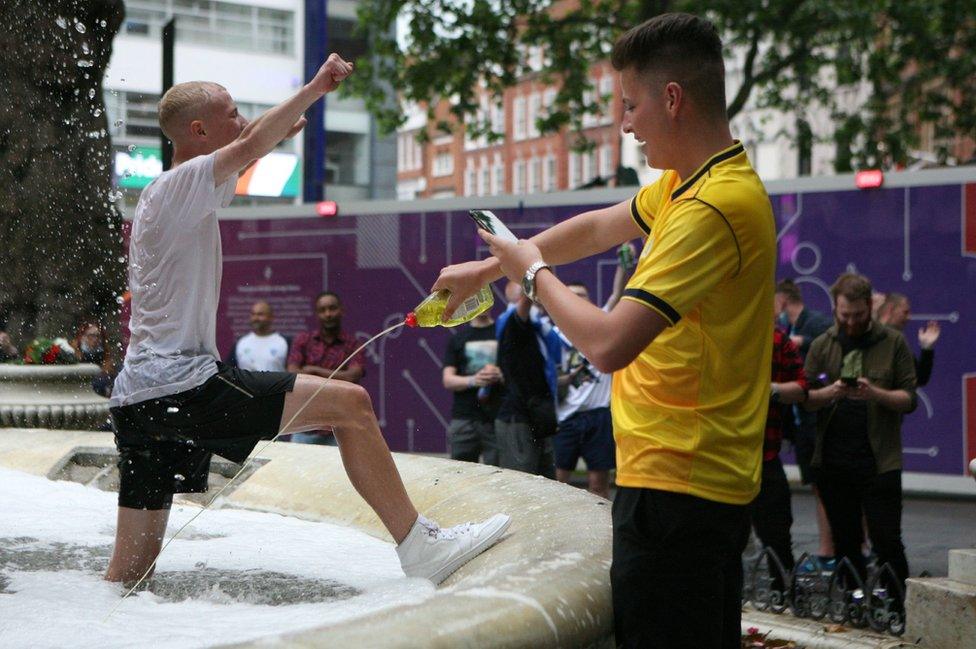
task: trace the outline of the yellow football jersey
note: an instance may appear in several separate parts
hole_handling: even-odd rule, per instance
[[[713,156],[684,182],[673,169],[639,191],[631,203],[632,216],[647,236],[638,264],[623,296],[655,310],[671,324],[627,366],[614,374],[611,403],[617,452],[617,484],[679,492],[725,503],[746,504],[758,493],[761,471],[761,451],[769,397],[776,239],[775,224],[770,201],[740,142]]]

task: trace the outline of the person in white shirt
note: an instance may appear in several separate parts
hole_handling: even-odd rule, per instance
[[[173,166],[145,187],[135,211],[129,246],[129,287],[132,295],[131,336],[123,368],[115,384],[110,404],[120,467],[119,503],[115,545],[105,579],[130,583],[150,573],[161,548],[173,494],[206,491],[212,452],[239,463],[245,460],[260,439],[273,439],[277,434],[332,428],[339,443],[344,468],[357,492],[371,506],[398,545],[396,549],[405,575],[439,581],[499,540],[511,522],[509,516],[498,514],[481,523],[444,530],[418,513],[407,494],[381,432],[365,389],[352,383],[287,372],[254,372],[229,367],[217,361],[216,316],[222,268],[221,241],[215,210],[231,203],[239,173],[305,127],[304,111],[352,73],[352,65],[333,53],[308,84],[249,124],[226,89],[213,82],[187,82],[171,87],[160,100],[159,115],[161,130],[173,143]]]
[[[289,340],[284,336],[272,330],[274,316],[272,307],[266,301],[260,301],[252,305],[250,312],[250,323],[253,331],[240,337],[235,342],[227,359],[227,365],[251,371],[285,371],[289,344]]]
[[[589,363],[557,327],[556,330],[564,346],[562,365],[558,381],[561,397],[557,409],[558,431],[553,440],[557,481],[569,482],[581,456],[586,465],[589,491],[606,499],[610,497],[610,470],[615,469],[615,448],[610,410],[611,374],[601,372]],[[631,267],[618,263],[611,294],[603,308],[608,313],[619,302]],[[589,291],[584,283],[570,282],[566,285],[579,297],[590,301]],[[635,260],[633,245],[627,242],[629,255],[621,255],[621,259]]]

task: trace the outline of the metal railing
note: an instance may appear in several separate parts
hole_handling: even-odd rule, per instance
[[[788,570],[772,548],[764,547],[756,554],[743,556],[744,585],[743,590],[743,602],[760,611],[784,614],[791,613],[797,617],[818,620],[827,619],[834,623],[870,629],[900,637],[905,631],[904,586],[890,564],[869,565],[866,582],[862,580],[853,564],[845,557],[831,570],[822,568],[816,558],[805,553],[801,555],[793,568]]]

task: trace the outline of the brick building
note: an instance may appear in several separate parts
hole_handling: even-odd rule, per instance
[[[599,115],[585,115],[581,135],[593,145],[586,153],[572,151],[576,135],[569,132],[541,135],[536,122],[554,104],[557,90],[531,75],[504,92],[502,104],[490,105],[487,96],[482,99],[481,112],[495,133],[504,134],[503,138],[490,143],[487,137],[470,138],[460,129],[450,135],[436,130],[433,124],[440,120],[451,121],[448,103],[444,102],[435,109],[435,121],[428,125],[424,107],[415,107],[398,133],[398,199],[507,194],[532,194],[577,188],[590,184],[612,184],[621,158],[622,139],[620,130],[622,107],[617,76],[608,62],[600,62],[590,70],[596,102],[603,107]],[[422,143],[416,141],[419,129],[428,129],[429,141]]]

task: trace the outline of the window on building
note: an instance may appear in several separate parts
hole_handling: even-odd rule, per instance
[[[412,169],[419,170],[423,168],[423,147],[417,140],[417,133],[415,132],[410,134],[411,149],[413,156],[413,164]]]
[[[504,105],[501,103],[497,103],[492,106],[491,123],[492,132],[496,134],[504,136],[505,134],[505,118]]]
[[[607,124],[612,123],[614,119],[613,110],[614,79],[613,75],[607,74],[600,78],[599,85],[600,103],[603,108],[601,114],[601,124]]]
[[[599,123],[599,117],[588,110],[583,114],[582,123],[584,127],[592,127]],[[585,90],[582,96],[583,105],[587,107],[591,107],[595,100],[595,94],[593,90]]]
[[[501,158],[496,156],[493,164],[492,171],[491,194],[500,194],[505,192],[505,168]]]
[[[451,152],[447,151],[443,151],[436,154],[434,161],[432,176],[440,177],[453,174],[454,170],[454,158]]]
[[[513,165],[512,184],[512,190],[513,194],[523,194],[525,191],[525,177],[526,167],[525,162],[521,160],[516,160]]]
[[[540,192],[542,185],[542,171],[543,167],[542,163],[542,159],[536,157],[531,160],[529,164],[528,175],[528,192],[534,194]]]
[[[591,150],[583,154],[583,182],[586,183],[596,178],[598,173],[597,160],[597,154],[595,150]]]
[[[542,102],[542,109],[546,116],[550,115],[556,102],[557,90],[549,88],[544,92]]]
[[[526,101],[525,97],[516,97],[513,102],[513,114],[514,129],[513,136],[516,141],[525,139],[527,135]]]
[[[475,195],[475,182],[476,170],[473,161],[469,160],[466,169],[464,177],[464,196],[471,196]]]
[[[543,191],[548,192],[556,191],[558,178],[557,174],[556,159],[554,155],[551,154],[546,157],[545,162],[544,172]]]
[[[600,148],[599,155],[599,174],[601,177],[608,178],[614,174],[613,155],[613,149],[611,145],[607,144],[603,144]]]
[[[478,177],[478,196],[484,196],[490,194],[490,168],[486,159],[482,159]]]
[[[529,97],[527,122],[528,136],[534,138],[539,137],[540,133],[537,122],[541,112],[542,98],[540,93],[534,93]]]
[[[165,23],[173,16],[177,19],[177,39],[181,41],[218,45],[230,49],[294,55],[296,35],[294,11],[261,7],[217,0],[126,0],[126,15],[122,30],[126,35],[158,38]],[[331,37],[333,19],[330,19],[330,41],[337,50],[355,58],[347,48],[341,48]],[[352,29],[345,29],[345,33],[352,34]]]
[[[568,157],[568,165],[569,169],[568,174],[568,189],[576,189],[582,184],[581,180],[580,157],[579,153],[571,152]]]

